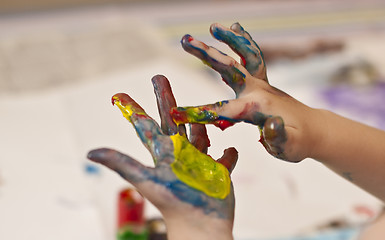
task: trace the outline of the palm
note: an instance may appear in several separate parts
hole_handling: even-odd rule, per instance
[[[190,142],[185,135],[184,125],[176,126],[169,114],[170,108],[177,106],[166,78],[162,76],[155,76],[153,80],[162,122],[161,127],[132,99],[128,95],[120,93],[113,96],[113,103],[119,107],[123,114],[133,125],[143,143],[153,156],[155,167],[151,168],[145,166],[128,156],[111,149],[98,149],[90,152],[89,157],[90,159],[103,164],[119,173],[124,178],[133,184],[147,198],[165,214],[172,208],[172,212],[186,211],[186,204],[202,210],[206,214],[214,212],[219,217],[232,220],[234,212],[234,195],[229,174],[234,166],[237,158],[237,152],[232,148],[226,150],[224,156],[216,162],[206,154],[209,142],[204,125],[192,124]]]

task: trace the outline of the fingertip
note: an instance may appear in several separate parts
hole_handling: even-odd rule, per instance
[[[165,89],[163,88],[168,87],[170,88],[170,85],[167,78],[163,75],[160,74],[153,76],[151,80],[156,94],[159,90]],[[158,94],[157,97],[159,97]]]
[[[103,162],[107,159],[106,154],[107,156],[108,152],[112,152],[113,150],[105,148],[101,148],[99,149],[95,149],[88,152],[87,157],[90,160],[94,162],[101,163]]]
[[[236,164],[238,160],[238,152],[235,147],[230,147],[226,149],[225,148],[223,155],[219,160],[218,158],[218,162],[223,165],[227,168],[230,174],[231,174],[236,165]]]
[[[127,94],[123,93],[118,93],[114,95],[113,95],[111,99],[112,103],[112,105],[116,105],[115,104],[116,101],[120,101],[120,103],[124,106],[128,105],[131,100],[132,102],[131,96],[130,98]]]
[[[158,74],[154,76],[153,76],[151,80],[153,84],[155,84],[160,81],[165,81],[163,80],[167,78],[163,75],[159,74]]]
[[[215,23],[210,26],[210,32],[212,36],[216,39],[220,41],[222,41],[223,35],[227,28],[226,28],[222,25],[218,23]]]
[[[92,150],[87,153],[87,157],[88,159],[93,161],[93,160],[95,157],[95,151],[97,150]]]
[[[286,133],[283,119],[279,116],[273,116],[275,117],[268,118],[265,123],[262,132],[263,130],[264,139],[268,142],[275,145],[280,144],[286,141]]]
[[[209,30],[212,35],[214,35],[214,33],[218,28],[219,24],[217,23],[213,23],[212,25],[211,23]]]
[[[237,157],[235,158],[238,158],[238,152],[236,148],[234,147],[230,147],[226,149],[225,148],[225,153],[228,153]]]
[[[187,34],[183,36],[181,40],[182,47],[183,46],[189,45],[192,40],[194,40],[194,38],[189,34]]]
[[[244,30],[242,26],[241,26],[239,22],[235,22],[237,23],[233,23],[230,28],[232,30],[235,32],[240,34],[244,32]]]

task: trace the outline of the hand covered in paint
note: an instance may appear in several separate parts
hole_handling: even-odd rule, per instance
[[[258,126],[261,134],[260,141],[269,153],[275,157],[289,161],[297,162],[309,156],[313,142],[312,138],[309,134],[312,123],[310,117],[311,109],[283,92],[270,85],[267,78],[264,59],[261,50],[248,33],[236,22],[229,28],[216,24],[211,25],[210,32],[214,38],[225,43],[241,57],[241,63],[212,47],[208,46],[189,35],[185,35],[181,42],[184,49],[191,54],[197,57],[220,74],[224,82],[232,88],[236,95],[236,99],[197,107],[183,107],[173,108],[171,114],[175,121],[179,123],[201,123],[205,124],[212,123],[223,130],[228,127],[238,122],[247,122]]]
[[[230,174],[238,158],[237,152],[233,147],[224,151],[224,154],[217,162],[205,153],[210,145],[205,126],[200,124],[191,124],[190,140],[187,139],[184,125],[177,126],[172,120],[169,113],[171,108],[177,106],[168,81],[164,76],[157,75],[152,80],[157,100],[159,112],[161,117],[161,127],[128,95],[120,93],[113,96],[112,102],[119,107],[123,114],[132,124],[142,142],[152,155],[155,164],[155,168],[147,167],[130,157],[114,150],[108,149],[98,149],[90,152],[87,158],[104,165],[115,171],[132,184],[150,201],[162,212],[167,225],[169,239],[232,239],[232,228],[234,213],[234,197]]]

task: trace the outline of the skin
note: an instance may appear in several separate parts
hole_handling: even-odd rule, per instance
[[[385,227],[384,229],[385,223],[385,215],[383,212],[376,220],[375,222],[365,228],[363,232],[361,234],[359,239],[362,240],[382,240],[385,234]]]
[[[152,155],[156,167],[147,167],[129,156],[111,149],[97,149],[89,152],[88,158],[93,161],[102,164],[115,171],[121,176],[136,187],[140,192],[160,210],[166,222],[168,231],[168,239],[180,239],[182,235],[184,239],[232,239],[232,231],[234,215],[234,194],[231,182],[222,184],[221,188],[228,188],[228,192],[219,196],[213,196],[200,188],[189,184],[173,169],[173,164],[179,161],[179,165],[185,166],[184,158],[190,158],[192,154],[177,154],[175,143],[183,143],[182,150],[186,148],[192,151],[198,162],[203,158],[211,164],[217,166],[213,171],[212,179],[205,179],[209,181],[215,181],[223,177],[223,173],[216,169],[225,169],[224,173],[229,176],[236,163],[238,156],[237,151],[233,148],[226,149],[223,156],[216,161],[207,155],[207,150],[210,144],[204,125],[192,123],[190,141],[187,139],[185,127],[174,123],[169,113],[171,108],[177,106],[168,81],[164,76],[156,75],[152,80],[157,100],[161,121],[161,127],[128,95],[120,93],[113,96],[112,102],[119,107],[123,114],[132,124],[142,142]],[[198,165],[183,174],[187,176],[200,171],[207,173],[205,166]],[[206,185],[201,182],[197,185]]]
[[[171,115],[176,123],[193,123],[214,124],[223,130],[228,127],[238,122],[245,122],[259,126],[261,133],[260,141],[269,153],[278,158],[294,162],[302,160],[308,153],[298,149],[307,149],[306,145],[311,145],[312,143],[306,134],[312,126],[308,119],[295,116],[307,116],[307,113],[313,110],[285,93],[271,86],[268,82],[265,64],[261,50],[246,31],[236,22],[229,29],[218,24],[213,24],[210,29],[212,36],[225,43],[241,57],[241,63],[214,48],[210,47],[188,35],[184,36],[181,42],[184,49],[188,52],[199,58],[206,64],[221,74],[223,81],[233,89],[236,95],[236,99],[223,101],[198,107],[180,107],[171,109]]]
[[[299,162],[306,158],[312,158],[319,161],[337,173],[380,199],[385,201],[385,138],[385,132],[345,118],[325,110],[312,108],[307,106],[269,84],[267,78],[263,55],[260,49],[250,36],[239,24],[235,23],[229,28],[216,24],[211,25],[210,30],[213,37],[226,44],[240,56],[240,63],[223,53],[195,39],[189,35],[184,36],[181,42],[184,49],[221,74],[223,81],[234,90],[236,98],[202,106],[192,107],[178,107],[171,110],[174,121],[178,123],[196,123],[213,124],[223,129],[239,122],[244,122],[259,126],[261,135],[260,141],[269,153],[275,157],[291,162]]]

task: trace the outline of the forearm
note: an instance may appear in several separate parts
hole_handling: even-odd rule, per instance
[[[367,191],[384,201],[385,201],[385,132],[345,118],[328,111],[322,110],[317,110],[319,124],[320,128],[316,130],[319,137],[319,144],[317,144],[312,152],[310,157],[319,161],[337,173]]]

